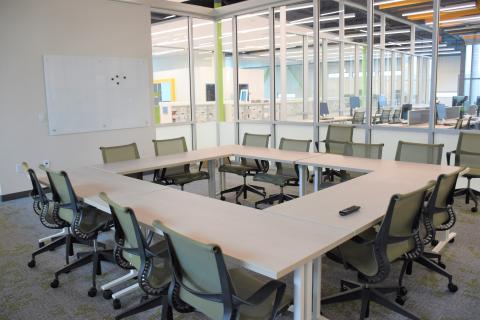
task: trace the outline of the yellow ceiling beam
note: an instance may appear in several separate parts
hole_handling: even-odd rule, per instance
[[[452,19],[456,19],[472,15],[476,15],[480,14],[480,9],[476,8],[472,8],[470,9],[466,9],[461,11],[449,12],[441,12],[440,15],[440,21],[443,21]],[[422,19],[417,19],[417,15],[413,16],[408,16],[409,20],[423,20],[426,22],[431,22],[433,21],[433,17],[432,13],[427,15],[423,15]]]

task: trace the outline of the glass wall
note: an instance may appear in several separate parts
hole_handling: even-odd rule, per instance
[[[217,109],[218,117],[218,121],[233,122],[235,118],[234,113],[234,88],[233,69],[232,46],[232,20],[230,17],[229,19],[225,19],[215,22],[216,34],[217,39],[215,44],[218,53],[217,60],[217,71],[216,78],[218,97],[217,96],[218,111]]]

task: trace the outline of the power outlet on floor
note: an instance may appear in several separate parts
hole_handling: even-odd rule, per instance
[[[43,160],[42,164],[47,168],[49,168],[50,164],[50,161],[48,160]]]

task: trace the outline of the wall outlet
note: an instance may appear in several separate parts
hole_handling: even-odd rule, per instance
[[[16,166],[16,173],[20,173],[18,174],[24,173],[23,167],[21,163],[17,163]]]
[[[48,160],[43,160],[42,164],[47,168],[49,168],[50,164],[50,161]]]

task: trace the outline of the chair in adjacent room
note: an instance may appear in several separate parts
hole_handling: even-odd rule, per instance
[[[378,124],[386,124],[390,122],[390,119],[391,109],[381,109],[381,112],[379,117],[377,121]]]
[[[454,124],[454,129],[460,130],[461,128],[462,130],[463,122],[463,118],[458,118],[456,121],[455,126]]]
[[[35,256],[36,256],[45,252],[53,250],[65,244],[68,234],[68,227],[66,223],[58,217],[58,204],[48,198],[38,179],[34,170],[30,168],[26,162],[22,162],[22,167],[29,177],[32,184],[32,190],[30,194],[33,200],[33,210],[38,216],[40,221],[46,228],[53,229],[62,229],[62,232],[43,238],[39,240],[39,249],[35,251],[31,254],[31,259],[28,264],[28,267],[33,268],[36,264]],[[68,256],[73,254],[73,245],[71,251],[66,253],[66,259],[68,264]],[[46,244],[47,241],[51,241],[50,243]]]
[[[448,174],[443,174],[438,177],[435,185],[428,195],[428,200],[423,213],[423,222],[425,227],[426,233],[423,240],[424,246],[434,246],[438,244],[436,237],[437,231],[444,231],[452,229],[456,221],[456,215],[453,207],[454,199],[454,193],[457,180],[459,173],[464,169],[462,168]],[[441,260],[442,254],[425,251],[421,255],[414,260],[410,262],[405,271],[408,275],[412,273],[412,262],[416,262],[441,275],[448,279],[448,288],[450,292],[455,292],[459,289],[453,282],[453,276],[445,270],[446,266]],[[406,295],[406,288],[402,290]],[[400,298],[400,304],[404,298]],[[449,241],[453,242],[454,238]]]
[[[141,303],[115,316],[116,320],[122,319],[163,305],[162,320],[168,310],[167,292],[171,278],[170,274],[167,247],[166,241],[162,239],[154,244],[149,245],[141,230],[134,212],[132,209],[121,206],[109,198],[105,193],[100,193],[100,198],[108,204],[113,217],[115,229],[115,243],[123,249],[119,254],[118,260],[122,260],[121,264],[128,264],[138,271],[137,283],[139,288],[145,292],[147,299],[143,296]],[[115,309],[120,308],[120,301],[115,299],[113,303]],[[148,296],[153,296],[153,298],[148,298]]]
[[[352,120],[352,124],[363,124],[364,122],[365,116],[365,112],[363,111],[355,111]]]
[[[66,172],[62,171],[54,171],[42,165],[41,169],[46,171],[53,197],[52,200],[59,204],[58,215],[64,222],[70,226],[70,231],[72,236],[81,241],[91,241],[93,246],[93,251],[80,254],[78,259],[55,272],[55,276],[50,285],[53,289],[59,287],[59,275],[66,273],[89,263],[93,263],[92,276],[92,285],[88,292],[89,297],[95,296],[97,292],[96,283],[96,275],[101,275],[101,261],[105,261],[114,262],[112,250],[104,250],[98,248],[104,246],[96,241],[99,233],[110,230],[113,224],[110,214],[99,210],[84,203],[77,197],[74,191]],[[67,237],[67,251],[70,245]]]
[[[190,164],[160,169],[154,171],[154,175],[153,182],[165,185],[177,185],[181,187],[183,191],[185,184],[200,180],[209,179],[209,173],[202,171],[192,172],[190,169]],[[188,151],[185,137],[180,137],[178,138],[159,140],[153,140],[155,152],[156,156],[162,156],[186,152]]]
[[[399,141],[397,147],[395,159],[397,161],[415,162],[417,163],[434,164],[438,165],[441,164],[442,155],[444,144],[428,144],[407,142],[403,141]]]
[[[162,231],[167,241],[172,268],[172,279],[169,292],[169,301],[175,301],[179,299],[191,307],[177,310],[179,304],[173,304],[173,308],[182,313],[196,311],[202,313],[210,319],[274,319],[288,308],[293,299],[285,293],[286,285],[282,282],[275,280],[266,281],[240,268],[227,269],[221,248],[214,244],[204,244],[182,235],[170,229],[159,221],[154,221],[153,226]]]
[[[480,196],[480,192],[471,187],[471,180],[480,178],[480,133],[460,132],[456,150],[451,152],[447,152],[447,164],[450,164],[451,153],[455,155],[455,165],[458,166],[466,167],[467,169],[461,176],[467,179],[467,187],[455,191],[455,196],[459,196],[466,195],[466,202],[468,205],[471,199],[474,202],[475,206],[471,208],[472,212],[478,212],[478,197]]]
[[[423,242],[419,233],[419,225],[427,190],[432,187],[433,182],[424,187],[406,194],[399,194],[392,196],[385,217],[378,228],[373,227],[346,242],[327,254],[333,260],[343,264],[346,268],[355,270],[358,275],[359,282],[341,280],[341,286],[342,292],[322,299],[322,304],[328,304],[361,299],[360,319],[368,318],[370,302],[374,302],[410,319],[421,319],[397,303],[391,300],[384,294],[397,292],[397,299],[403,297],[404,293],[401,289],[403,278],[399,277],[398,286],[384,287],[379,285],[388,278],[394,262],[403,260],[402,274],[410,261],[420,256],[423,251]]]
[[[326,102],[321,102],[319,106],[319,113],[320,117],[325,117],[329,116],[329,110],[328,103]]]
[[[274,194],[265,199],[256,202],[255,207],[261,204],[273,204],[276,200],[280,203],[291,200],[299,196],[284,193],[284,188],[287,186],[298,186],[299,177],[298,174],[298,166],[295,165],[277,162],[276,165],[276,174],[270,174],[266,172],[260,172],[255,175],[253,179],[255,181],[274,184],[280,188],[280,192],[278,194]],[[281,138],[279,146],[279,149],[284,150],[308,152],[310,148],[311,140],[300,140]]]
[[[247,192],[251,192],[265,198],[266,195],[264,187],[247,184],[247,176],[253,176],[260,172],[268,172],[268,162],[254,159],[240,158],[240,163],[230,163],[219,166],[219,172],[223,172],[235,174],[243,177],[243,184],[226,190],[221,191],[221,200],[225,200],[224,194],[235,192],[236,194],[235,198],[237,204],[240,204],[239,199],[242,194],[245,200],[247,197]],[[260,147],[267,148],[268,146],[270,135],[268,134],[257,134],[245,133],[242,144],[246,146]]]
[[[106,147],[100,147],[102,155],[103,161],[105,164],[110,163],[122,161],[133,160],[140,158],[138,150],[136,143],[130,143],[132,144],[114,146]],[[143,172],[138,172],[140,173],[136,173],[125,175],[130,177],[139,179],[143,179]]]
[[[401,109],[395,109],[392,116],[391,123],[396,124],[396,123],[400,123],[401,121]]]
[[[345,148],[346,144],[351,143],[353,139],[353,134],[354,126],[336,124],[332,124],[328,126],[327,132],[326,139],[321,141],[321,142],[325,143],[326,153],[336,154],[343,155],[345,152]],[[338,171],[326,168],[324,174],[325,178],[333,182],[336,175],[342,179],[345,178],[345,171],[343,170]],[[319,144],[315,143],[317,151],[319,151]]]
[[[360,97],[356,96],[350,96],[349,99],[350,111],[350,115],[354,114],[354,110],[356,113],[356,110],[354,109],[360,108],[361,104]]]

